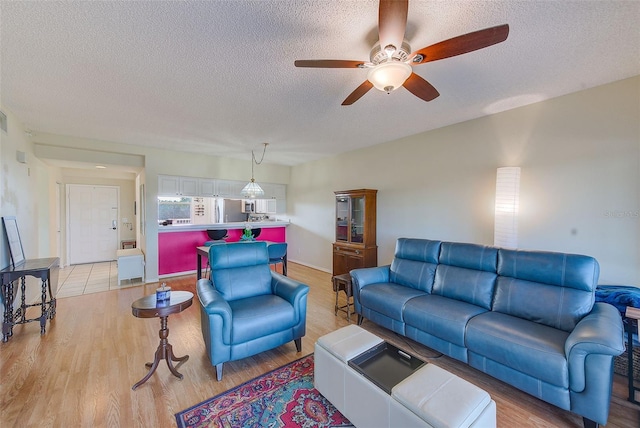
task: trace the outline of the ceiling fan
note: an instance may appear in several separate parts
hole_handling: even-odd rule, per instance
[[[481,49],[505,41],[509,32],[509,25],[505,24],[476,31],[449,39],[412,52],[409,43],[404,39],[408,12],[408,0],[380,0],[378,25],[379,41],[371,50],[369,62],[349,60],[295,60],[295,67],[333,68],[369,68],[367,79],[344,100],[342,105],[351,105],[365,94],[373,87],[389,93],[402,86],[424,101],[431,101],[441,94],[427,81],[412,71],[412,66],[455,56]]]

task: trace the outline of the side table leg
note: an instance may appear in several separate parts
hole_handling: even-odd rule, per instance
[[[139,386],[146,382],[156,370],[161,359],[163,359],[163,352],[162,345],[159,345],[155,353],[155,357],[153,363],[148,363],[144,365],[151,368],[150,369],[146,376],[139,381],[133,385],[132,390],[135,390]]]
[[[167,343],[166,348],[167,346],[166,353],[167,353],[166,358],[167,363],[168,367],[172,374],[179,378],[181,380],[183,379],[183,375],[178,372],[177,369],[180,365],[187,361],[189,357],[188,355],[178,358],[173,353],[171,345]],[[178,363],[174,368],[172,361],[177,361]]]
[[[633,348],[633,331],[637,328],[638,324],[638,320],[627,318],[627,362],[628,362],[627,366],[628,374],[627,372],[628,380],[628,401],[629,401],[635,404],[640,404],[640,402],[635,399],[635,392],[639,389],[634,386],[634,371]]]
[[[47,294],[47,283],[46,279],[41,279],[41,311],[40,322],[41,334],[44,334],[46,331],[46,322],[48,318],[47,309],[47,302],[46,298]]]
[[[12,330],[14,318],[13,312],[14,292],[14,288],[13,281],[3,285],[3,289],[4,313],[2,329],[3,336],[2,341],[7,342],[12,335]]]

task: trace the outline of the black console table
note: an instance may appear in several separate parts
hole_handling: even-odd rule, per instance
[[[13,325],[39,321],[42,335],[46,330],[46,319],[52,320],[56,313],[56,300],[51,290],[57,290],[59,258],[55,258],[28,259],[0,271],[2,286],[2,294],[4,306],[4,313],[2,329],[3,336],[2,341],[6,343],[13,334]],[[26,283],[26,276],[32,276],[41,279],[41,298],[39,303],[27,304],[25,295]],[[14,312],[14,303],[15,295],[14,284],[18,280],[21,288],[21,301],[19,306]],[[32,319],[26,319],[26,308],[40,306],[40,316]]]

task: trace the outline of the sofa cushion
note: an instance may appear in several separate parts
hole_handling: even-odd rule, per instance
[[[440,264],[437,268],[432,293],[446,297],[466,302],[483,308],[487,310],[491,309],[493,295],[497,275],[494,273]]]
[[[440,250],[440,241],[434,241],[423,239],[417,239],[399,238],[396,244],[395,255],[390,268],[390,282],[395,283],[427,292],[431,292]]]
[[[499,276],[497,280],[493,306],[493,311],[500,312],[569,332],[573,330],[578,322],[593,308],[593,296],[583,291],[512,278]]]
[[[500,249],[498,255],[498,275],[505,276],[535,282],[571,288],[594,293],[597,286],[599,271],[598,262],[592,257],[581,255],[539,251],[525,251]]]
[[[293,327],[296,323],[297,319],[294,307],[287,301],[275,295],[262,295],[228,302],[232,312],[232,343],[237,344],[270,335],[273,333],[280,332],[288,327]]]
[[[553,385],[568,388],[569,383],[568,374],[568,365],[564,352],[564,345],[569,335],[567,332],[512,316],[496,312],[486,312],[473,318],[468,322],[465,339],[468,350],[525,374]]]
[[[495,273],[497,272],[498,248],[474,244],[462,243],[443,242],[441,246],[441,250],[439,258],[439,263],[451,266],[455,266],[470,269]]]
[[[493,310],[516,316],[570,332],[581,319],[591,311],[595,302],[595,293],[599,272],[599,265],[594,258],[580,255],[537,251],[521,251],[500,249],[498,257],[498,280],[494,299]]]
[[[422,291],[392,283],[380,283],[376,284],[371,284],[361,289],[359,299],[362,305],[374,311],[396,320],[403,321],[403,312],[406,302],[414,298],[426,294]]]
[[[465,331],[467,323],[471,318],[487,310],[481,307],[460,301],[436,295],[424,295],[411,299],[406,303],[404,313],[404,319],[405,323],[425,332],[459,346],[465,346]]]

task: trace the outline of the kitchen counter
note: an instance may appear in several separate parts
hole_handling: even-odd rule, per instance
[[[158,272],[161,277],[166,276],[195,273],[197,268],[197,259],[196,248],[210,240],[207,233],[207,229],[227,229],[227,235],[226,242],[236,242],[240,240],[246,225],[254,229],[260,228],[261,232],[257,239],[259,241],[286,242],[286,227],[291,223],[287,221],[258,221],[256,222],[234,222],[202,225],[184,224],[159,226],[158,241]]]
[[[226,229],[231,230],[244,229],[246,225],[250,225],[251,228],[270,228],[285,227],[289,225],[290,221],[257,221],[253,222],[233,222],[209,224],[181,224],[164,226],[160,225],[158,228],[158,233],[173,232],[198,231],[205,231],[209,229]]]

